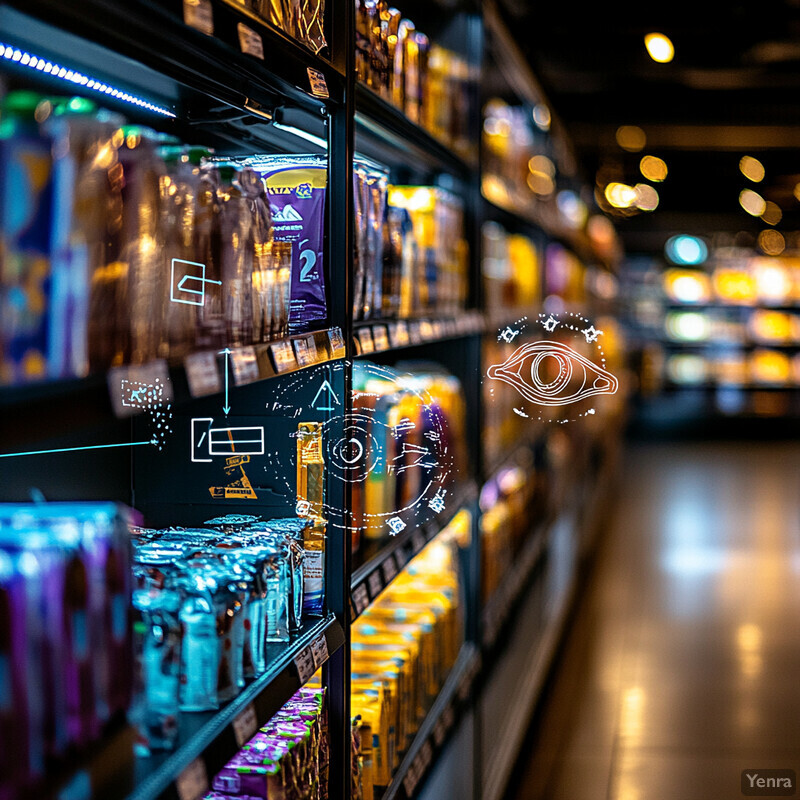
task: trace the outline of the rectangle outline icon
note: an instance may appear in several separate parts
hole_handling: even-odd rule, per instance
[[[228,457],[232,455],[263,455],[265,451],[265,434],[263,426],[245,427],[223,427],[213,428],[209,427],[213,422],[213,418],[192,418],[191,423],[191,460],[196,463],[208,463],[212,461],[212,457]],[[196,457],[195,452],[203,443],[206,436],[208,457]],[[198,432],[197,423],[205,423],[207,427],[203,431],[203,435],[198,438]],[[243,436],[228,436],[229,432],[233,434],[248,432]],[[215,438],[214,434],[224,434],[225,440]],[[235,449],[230,450],[232,444]]]
[[[263,455],[265,451],[265,437],[263,425],[258,427],[236,427],[214,428],[209,429],[209,455],[214,456],[249,455]],[[233,434],[238,432],[248,432],[257,438],[228,437],[229,433]],[[215,439],[214,434],[221,434],[227,437],[223,440]],[[241,449],[241,445],[255,445],[252,449]],[[221,452],[215,450],[215,446],[223,446],[227,448]],[[230,449],[232,444],[235,449]]]
[[[192,262],[187,260],[176,258],[172,258],[171,263],[170,301],[175,303],[186,304],[200,307],[204,306],[205,294],[205,284],[208,282],[220,283],[218,281],[206,281],[206,264],[198,262]],[[175,282],[175,267],[176,263],[202,267],[202,272],[201,276],[185,275],[181,278],[180,282],[176,288]],[[200,300],[194,300],[180,299],[175,297],[175,288],[184,293],[198,295]],[[199,281],[201,285],[200,289],[185,288],[182,284],[188,279],[195,281]]]

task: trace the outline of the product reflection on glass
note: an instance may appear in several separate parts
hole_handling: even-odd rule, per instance
[[[557,342],[534,342],[522,345],[501,365],[491,365],[487,371],[488,377],[513,385],[524,399],[539,405],[552,406],[570,404],[597,394],[614,394],[618,388],[618,381],[614,376],[568,346]]]

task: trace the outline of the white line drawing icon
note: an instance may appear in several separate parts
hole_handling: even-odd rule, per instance
[[[204,306],[207,283],[221,285],[221,281],[206,278],[206,264],[174,258],[171,261],[170,302],[198,306]],[[176,267],[181,267],[182,273],[176,282]],[[193,284],[200,284],[198,288]]]
[[[214,457],[229,457],[233,454],[240,455],[263,455],[265,451],[265,435],[263,426],[241,427],[225,427],[213,428],[213,418],[192,418],[191,423],[191,461],[197,463],[210,463]]]
[[[340,406],[341,405],[340,401],[331,386],[328,380],[324,380],[324,381],[318,390],[311,404],[312,407],[319,411],[334,411],[334,405]],[[322,394],[326,393],[322,399],[327,400],[327,404],[322,406],[317,406],[316,404]]]
[[[504,382],[514,387],[524,399],[541,406],[558,406],[573,403],[598,394],[615,394],[619,385],[616,377],[568,346],[558,342],[540,341],[521,345],[503,364],[489,366],[487,377]]]

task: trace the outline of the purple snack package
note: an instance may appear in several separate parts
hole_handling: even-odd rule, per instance
[[[292,269],[289,331],[300,332],[318,327],[327,317],[327,307],[324,274],[324,214],[327,186],[327,160],[316,156],[260,156],[247,161],[249,167],[262,174],[272,213],[274,242],[289,242],[292,246]]]

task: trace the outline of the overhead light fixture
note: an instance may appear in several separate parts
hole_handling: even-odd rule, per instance
[[[670,39],[663,33],[648,33],[644,38],[646,48],[651,58],[658,63],[667,63],[673,60],[674,54],[674,47]]]
[[[6,60],[64,81],[81,88],[91,90],[98,93],[167,117],[172,118],[176,116],[172,111],[147,101],[102,81],[35,55],[8,44],[0,43],[0,57]]]

